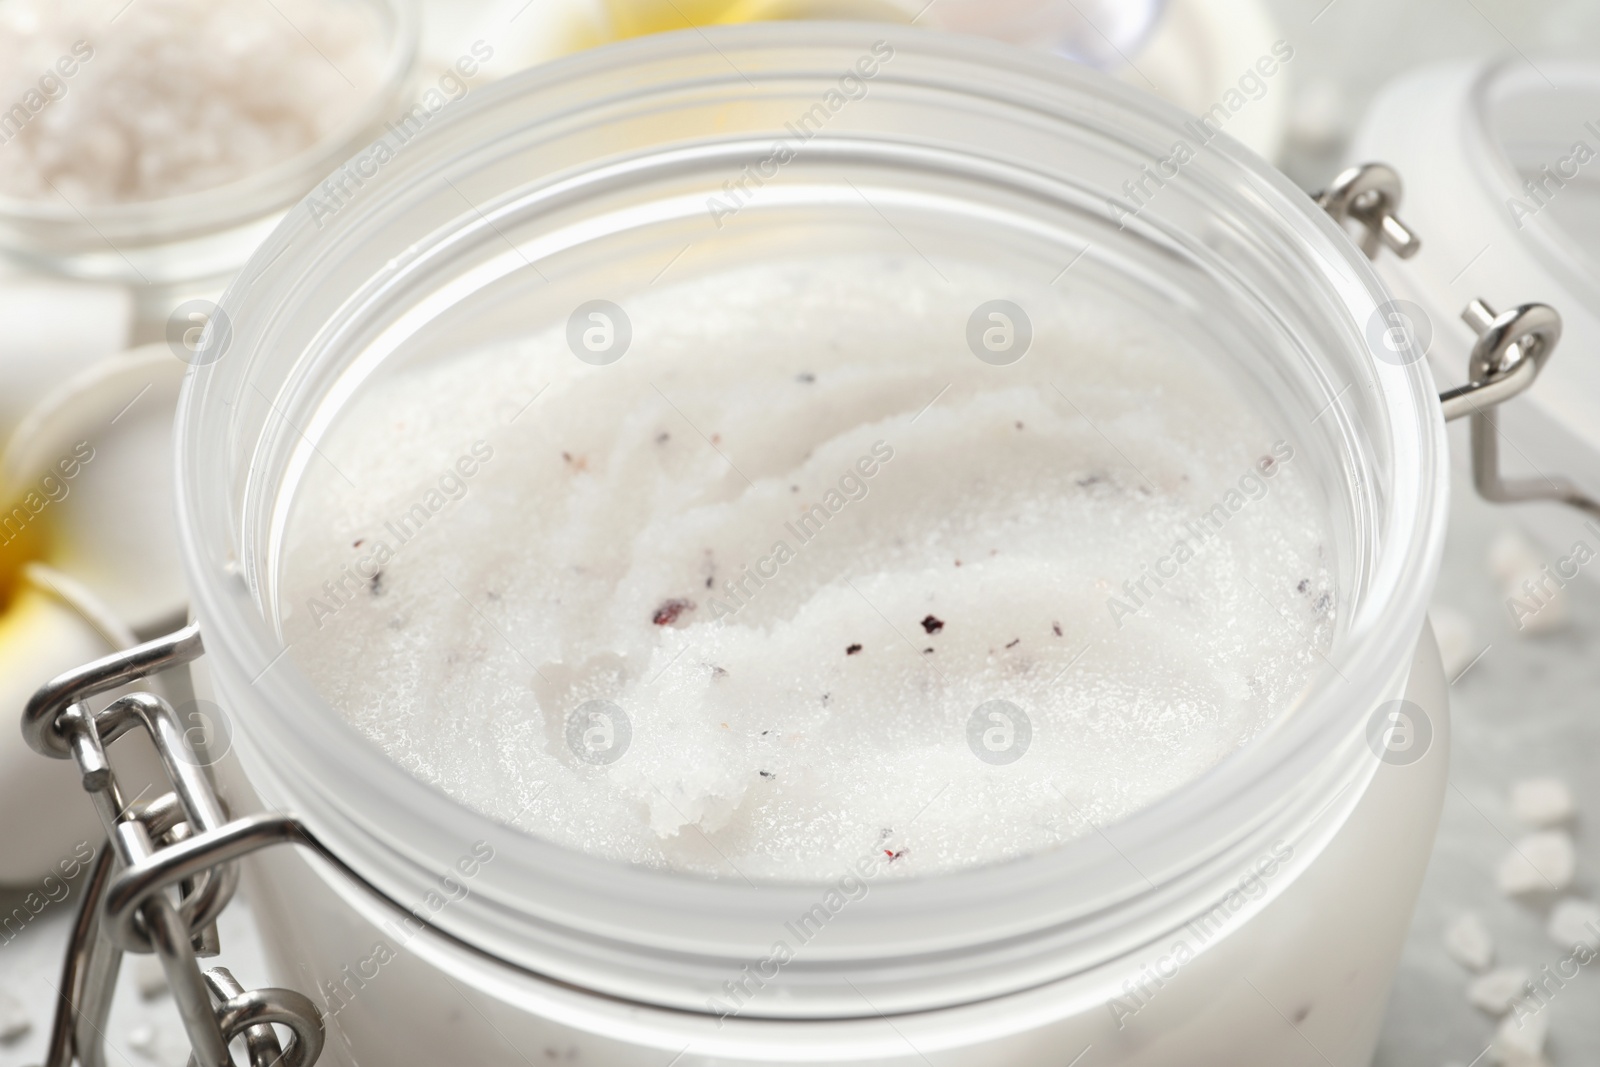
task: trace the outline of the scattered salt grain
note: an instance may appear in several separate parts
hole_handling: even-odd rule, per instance
[[[1576,807],[1570,787],[1560,778],[1545,777],[1521,781],[1514,784],[1511,790],[1511,808],[1514,815],[1524,824],[1537,828],[1543,828],[1567,821],[1575,814]]]
[[[1524,986],[1530,975],[1525,967],[1509,967],[1495,970],[1476,979],[1467,988],[1467,999],[1473,1006],[1486,1013],[1498,1017],[1509,1011],[1513,1002],[1524,993]]]
[[[1444,933],[1444,946],[1453,959],[1468,969],[1480,972],[1487,970],[1494,960],[1494,945],[1492,936],[1483,919],[1478,913],[1469,911],[1463,913],[1448,925]]]
[[[1575,869],[1575,853],[1572,838],[1563,831],[1545,831],[1525,836],[1516,842],[1512,851],[1505,856],[1497,870],[1497,884],[1503,894],[1512,895],[1559,891],[1571,885]]]
[[[1513,583],[1529,573],[1537,573],[1544,563],[1537,550],[1518,532],[1507,530],[1496,536],[1488,548],[1488,563],[1490,571],[1494,578],[1503,585]]]
[[[19,1040],[32,1030],[32,1021],[23,1005],[15,997],[0,989],[0,1045],[9,1045]]]
[[[1468,667],[1480,650],[1475,643],[1475,637],[1470,620],[1466,615],[1456,610],[1435,605],[1429,609],[1429,616],[1439,648],[1447,678],[1453,679]]]
[[[1593,951],[1600,951],[1600,907],[1586,900],[1570,898],[1561,901],[1553,908],[1546,929],[1549,936],[1560,948],[1571,950],[1581,945]]]
[[[1552,1067],[1551,1063],[1541,1054],[1530,1055],[1509,1051],[1496,1053],[1496,1061],[1503,1067]]]
[[[127,1042],[129,1047],[139,1054],[148,1058],[152,1056],[156,1049],[157,1043],[157,1034],[155,1028],[148,1024],[140,1024],[128,1032]]]
[[[137,956],[134,968],[134,978],[137,990],[142,1000],[152,1001],[168,993],[169,989],[167,980],[158,960],[152,955]]]
[[[1491,1048],[1500,1062],[1508,1067],[1529,1067],[1544,1063],[1542,1054],[1549,1027],[1548,1012],[1542,1011],[1532,1015],[1509,1016],[1503,1020],[1496,1032]]]
[[[1560,586],[1546,573],[1547,565],[1536,549],[1519,534],[1508,531],[1496,537],[1489,550],[1489,566],[1515,619],[1515,628],[1522,633],[1543,634],[1562,629],[1570,619],[1567,598]]]

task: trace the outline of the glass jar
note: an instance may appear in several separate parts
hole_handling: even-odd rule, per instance
[[[1177,110],[1087,71],[998,45],[897,27],[816,24],[713,29],[628,42],[523,74],[477,93],[386,168],[358,206],[323,222],[292,213],[235,281],[222,305],[231,333],[189,380],[179,414],[180,518],[209,691],[235,722],[230,806],[291,810],[387,904],[318,860],[275,854],[249,863],[251,895],[281,982],[312,994],[326,1010],[335,1062],[505,1062],[509,1057],[618,1064],[1361,1064],[1368,1061],[1443,796],[1448,743],[1445,685],[1424,614],[1440,558],[1447,486],[1441,406],[1425,364],[1375,359],[1368,328],[1389,295],[1355,245],[1301,191],[1227,138],[1208,141],[1135,212],[1115,208],[1126,183],[1158,170],[1193,129]],[[1315,680],[1257,739],[1143,811],[1045,852],[961,872],[874,882],[841,898],[839,885],[701,878],[609,862],[510,830],[407,774],[333,711],[285,648],[283,578],[290,511],[332,425],[400,368],[448,360],[477,343],[562,323],[580,299],[599,292],[624,303],[700,240],[710,259],[683,258],[683,271],[774,261],[813,245],[894,239],[932,260],[975,260],[1060,279],[1124,314],[1164,323],[1230,380],[1307,467],[1326,520],[1338,618]],[[775,968],[774,943],[822,906],[829,934]],[[774,176],[762,162],[820,100],[828,116]],[[738,203],[737,235],[721,241],[716,200],[741,173],[761,192]],[[1401,757],[1381,742],[1399,707],[1421,738]],[[734,988],[762,992],[744,1011],[725,1010]]]
[[[382,36],[380,74],[371,94],[334,131],[307,150],[229,184],[154,200],[90,205],[67,203],[60,199],[34,200],[0,197],[0,253],[24,270],[78,279],[127,285],[135,291],[141,318],[163,324],[171,303],[181,295],[216,294],[294,205],[347,159],[377,136],[402,107],[411,88],[418,47],[419,11],[415,0],[357,0],[373,11]],[[140,336],[154,340],[146,324]]]

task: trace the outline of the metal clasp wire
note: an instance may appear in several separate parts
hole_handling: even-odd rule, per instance
[[[238,880],[236,859],[260,847],[288,841],[315,845],[293,817],[273,814],[229,820],[204,762],[171,705],[155,694],[139,692],[117,698],[99,713],[90,713],[87,699],[166,668],[189,662],[203,652],[198,627],[193,624],[171,635],[104,658],[58,677],[34,694],[23,714],[23,736],[41,754],[75,761],[109,838],[93,867],[68,948],[45,1067],[104,1067],[104,1032],[124,951],[158,955],[192,1048],[190,1067],[234,1067],[229,1042],[243,1036],[251,1067],[313,1067],[325,1043],[322,1015],[306,996],[287,989],[245,990],[225,968],[202,970],[197,959],[218,954],[215,920],[231,899]],[[172,789],[146,805],[126,802],[105,748],[119,737],[140,727],[150,736]],[[273,1024],[285,1026],[292,1034],[287,1045],[281,1044]]]
[[[1600,518],[1600,504],[1565,478],[1506,479],[1500,472],[1498,432],[1487,411],[1531,387],[1563,333],[1561,318],[1556,309],[1542,303],[1527,303],[1497,315],[1483,300],[1473,300],[1461,315],[1479,337],[1469,355],[1467,383],[1439,395],[1445,421],[1469,417],[1474,486],[1486,500],[1508,503],[1548,500],[1566,504]],[[1375,260],[1384,246],[1406,260],[1421,248],[1420,238],[1396,217],[1403,193],[1400,176],[1386,164],[1368,163],[1344,171],[1314,200],[1341,224],[1353,219],[1361,227],[1357,242],[1367,257]]]

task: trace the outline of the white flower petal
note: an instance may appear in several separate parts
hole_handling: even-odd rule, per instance
[[[85,585],[122,621],[139,632],[178,617],[186,601],[176,541],[174,489],[172,482],[172,424],[177,395],[186,366],[162,344],[100,361],[53,392],[24,419],[0,458],[0,481],[9,488],[8,501],[29,500],[40,510],[34,519],[27,506],[0,516],[0,522],[47,521],[50,531],[47,562]]]
[[[9,430],[56,384],[84,369],[96,361],[124,350],[128,345],[132,303],[130,293],[122,287],[10,276],[0,277],[0,382],[0,429]]]
[[[0,884],[36,887],[46,875],[59,874],[59,863],[73,858],[75,848],[85,842],[97,848],[105,836],[72,762],[45,758],[28,748],[20,733],[20,711],[32,693],[52,676],[112,651],[105,640],[76,612],[49,593],[24,585],[0,619],[0,705],[5,717],[0,722],[0,808],[17,816],[0,820]],[[131,734],[113,745],[113,761],[123,783],[140,783],[127,792],[131,798],[145,782],[154,781],[157,767],[153,749],[146,739]]]

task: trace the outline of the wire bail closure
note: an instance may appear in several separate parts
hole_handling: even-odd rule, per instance
[[[1541,303],[1527,303],[1497,315],[1482,299],[1473,301],[1462,311],[1462,318],[1479,336],[1468,358],[1468,382],[1439,395],[1445,421],[1469,417],[1474,488],[1487,500],[1500,503],[1554,501],[1566,504],[1600,518],[1600,504],[1565,478],[1506,479],[1499,467],[1499,431],[1487,411],[1529,389],[1547,362],[1562,334],[1562,320],[1556,309]],[[1420,238],[1395,217],[1403,195],[1399,175],[1384,163],[1367,163],[1341,172],[1327,190],[1313,197],[1340,225],[1352,219],[1362,227],[1357,242],[1369,259],[1376,259],[1384,246],[1406,260],[1421,250]]]
[[[190,1067],[235,1067],[229,1044],[242,1036],[251,1067],[313,1067],[322,1052],[325,1033],[321,1013],[305,995],[286,989],[245,990],[225,968],[202,969],[198,961],[220,952],[215,922],[232,898],[238,882],[237,858],[265,845],[309,837],[291,816],[267,815],[230,820],[214,786],[209,761],[168,701],[150,692],[131,692],[92,714],[87,699],[195,658],[204,652],[197,623],[167,636],[111,655],[61,675],[35,693],[23,713],[23,735],[40,754],[75,761],[108,836],[91,872],[69,943],[45,1067],[105,1067],[104,1033],[124,952],[155,953],[163,967],[191,1047]],[[106,750],[120,736],[142,728],[155,746],[171,790],[144,804],[125,799]],[[292,1036],[282,1045],[273,1024],[285,1026]]]
[[[476,947],[402,906],[336,855],[295,815],[272,811],[231,817],[215,790],[209,755],[166,700],[150,692],[135,692],[118,698],[98,713],[90,713],[87,699],[197,659],[204,651],[198,624],[70,670],[38,689],[24,709],[23,734],[41,755],[74,760],[109,837],[91,870],[70,939],[44,1067],[105,1067],[105,1031],[124,952],[155,953],[161,962],[192,1049],[188,1067],[237,1067],[228,1046],[242,1037],[250,1067],[314,1067],[326,1045],[323,1014],[305,994],[282,988],[245,989],[225,967],[202,969],[198,961],[221,951],[215,921],[231,900],[238,882],[237,861],[268,846],[292,845],[310,852],[396,917],[471,952]],[[152,740],[172,788],[150,802],[125,801],[106,749],[108,744],[141,727]],[[289,1030],[288,1044],[280,1042],[275,1025]]]

